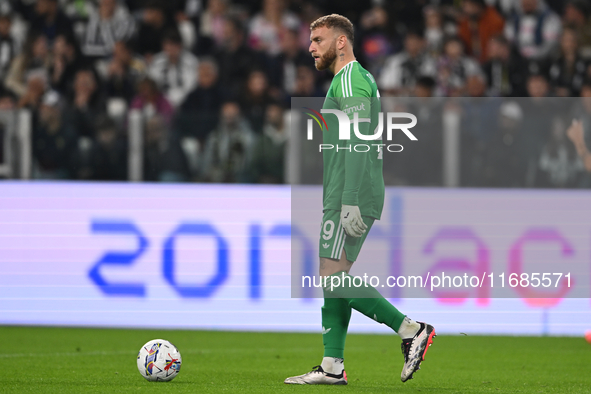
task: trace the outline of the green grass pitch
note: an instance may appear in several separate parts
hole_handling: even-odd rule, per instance
[[[582,338],[534,337],[451,336],[439,335],[428,352],[427,358],[413,380],[403,383],[399,379],[402,364],[398,336],[350,334],[347,339],[346,364],[349,386],[290,386],[282,384],[285,377],[306,372],[321,361],[322,343],[320,334],[220,332],[29,327],[0,327],[0,367],[0,393],[131,393],[135,392],[188,393],[445,393],[591,393],[591,346]],[[173,382],[148,382],[141,377],[136,368],[136,353],[146,341],[156,338],[168,339],[178,347],[183,357],[182,370]]]

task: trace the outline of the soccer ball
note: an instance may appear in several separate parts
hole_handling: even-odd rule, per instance
[[[137,366],[140,373],[143,377],[149,381],[170,381],[176,377],[180,370],[182,361],[180,352],[173,344],[166,340],[160,339],[148,341],[140,350],[137,357]]]

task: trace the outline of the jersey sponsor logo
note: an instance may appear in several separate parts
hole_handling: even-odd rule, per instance
[[[354,105],[350,107],[345,108],[343,112],[349,114],[353,112],[365,111],[365,103],[361,103],[360,105]]]
[[[327,243],[325,243],[322,245],[324,249],[327,249],[330,245]]]

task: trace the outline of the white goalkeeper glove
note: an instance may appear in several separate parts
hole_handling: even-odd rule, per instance
[[[358,238],[362,236],[367,230],[367,225],[363,221],[361,216],[360,211],[358,206],[342,205],[341,216],[341,224],[345,231],[347,235]]]

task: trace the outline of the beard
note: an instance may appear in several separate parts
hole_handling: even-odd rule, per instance
[[[336,50],[336,41],[331,44],[331,46],[325,54],[321,55],[315,63],[315,67],[320,71],[326,70],[328,68],[333,64],[336,59],[337,55]]]

